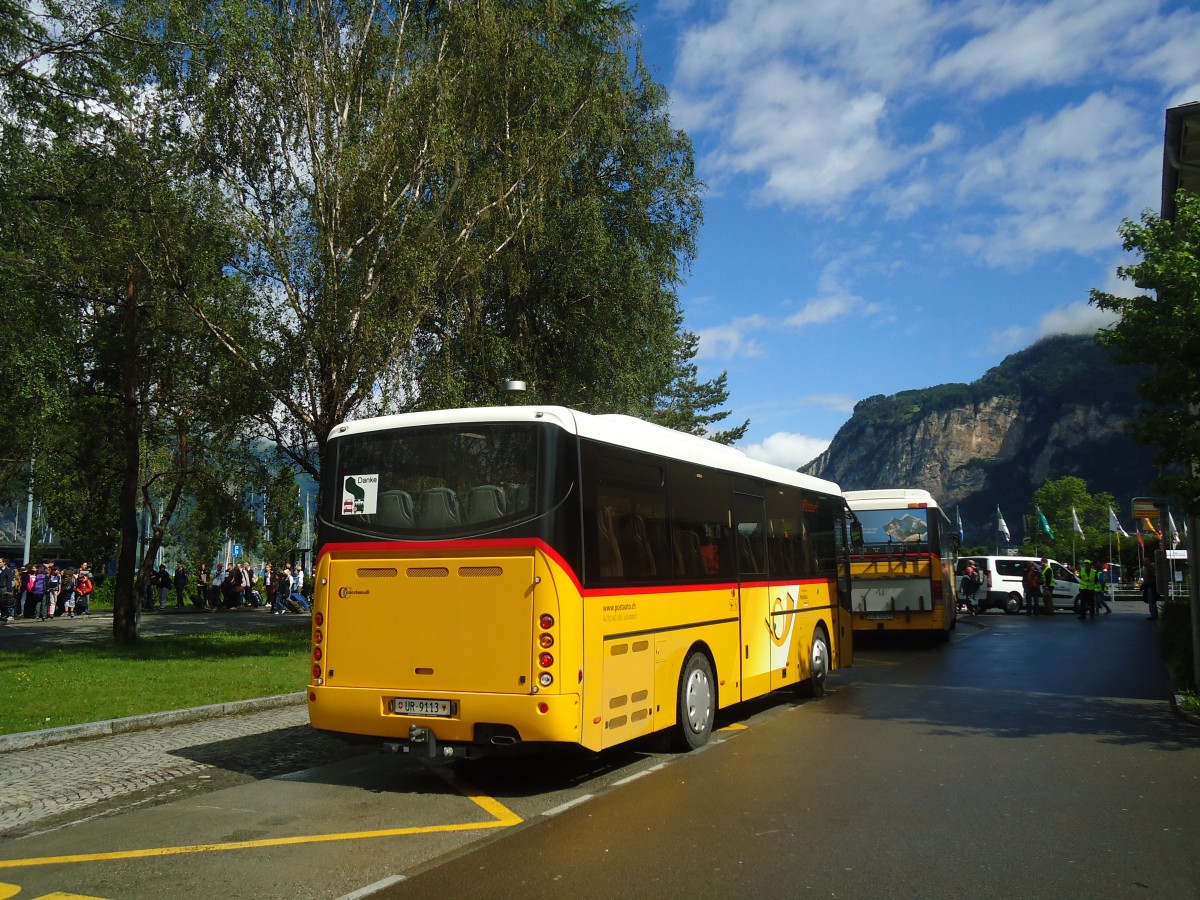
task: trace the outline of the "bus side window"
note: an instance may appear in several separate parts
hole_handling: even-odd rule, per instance
[[[613,509],[609,507],[601,507],[597,512],[597,521],[599,545],[599,574],[601,578],[620,578],[623,574],[623,561],[620,547],[615,530]]]
[[[655,554],[648,536],[644,518],[637,514],[628,514],[622,518],[619,530],[621,539],[622,557],[625,563],[625,575],[640,577],[653,576],[657,574]]]
[[[674,555],[677,575],[683,577],[699,577],[706,574],[706,567],[699,538],[694,530],[683,528],[676,528],[674,536]]]

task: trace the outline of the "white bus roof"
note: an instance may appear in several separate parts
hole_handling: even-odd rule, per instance
[[[452,409],[391,415],[345,422],[332,428],[329,438],[407,427],[478,422],[552,422],[572,434],[611,445],[641,450],[730,472],[758,477],[840,497],[842,493],[837,484],[782,467],[752,459],[739,450],[704,438],[659,426],[634,417],[622,415],[594,415],[558,406],[506,406]]]
[[[852,510],[871,510],[896,508],[906,506],[910,503],[923,503],[932,508],[940,508],[936,501],[928,491],[917,489],[884,489],[849,491],[844,492],[844,497]]]

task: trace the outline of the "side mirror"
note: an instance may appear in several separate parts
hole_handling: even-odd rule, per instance
[[[860,522],[855,518],[850,525],[850,534],[851,546],[854,548],[862,548],[865,542],[864,540],[863,529]]]

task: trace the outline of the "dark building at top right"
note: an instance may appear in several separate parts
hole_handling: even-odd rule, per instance
[[[1200,195],[1200,102],[1193,102],[1166,109],[1161,208],[1161,218],[1173,221],[1176,215],[1175,192],[1181,188]]]

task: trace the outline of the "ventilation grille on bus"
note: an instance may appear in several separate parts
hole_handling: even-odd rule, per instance
[[[389,578],[396,577],[398,573],[396,568],[359,568],[356,575],[360,578]]]
[[[406,575],[411,578],[441,578],[448,577],[449,573],[449,569],[445,567],[427,566],[429,567],[411,567],[406,569]]]
[[[457,569],[459,577],[468,578],[484,578],[499,577],[503,575],[503,566],[464,566]],[[442,566],[407,567],[404,574],[410,578],[444,578],[450,576],[450,568]],[[357,572],[358,578],[395,578],[398,574],[398,570],[394,568],[358,568]]]

